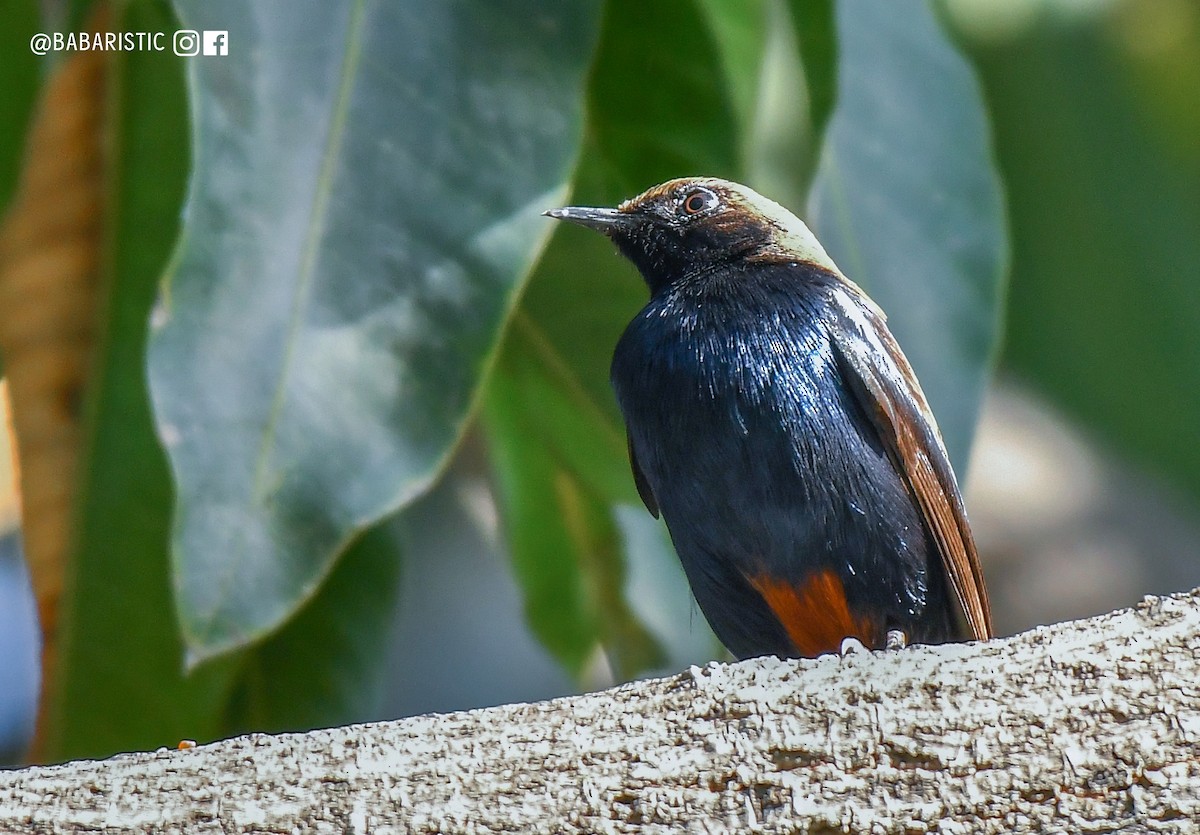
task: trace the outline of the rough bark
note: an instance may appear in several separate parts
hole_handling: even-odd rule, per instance
[[[547,832],[715,831],[796,832],[1153,832],[1193,830],[1200,815],[1200,602],[1194,594],[1148,599],[1137,608],[990,642],[788,662],[769,659],[706,667],[579,697],[301,734],[243,737],[184,751],[165,750],[0,774],[0,832]]]

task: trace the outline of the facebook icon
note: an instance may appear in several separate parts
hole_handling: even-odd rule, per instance
[[[226,56],[228,53],[228,30],[204,30],[203,35],[203,55],[208,56]]]

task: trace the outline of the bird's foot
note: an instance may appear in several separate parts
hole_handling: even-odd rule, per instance
[[[904,649],[907,645],[907,637],[903,630],[894,630],[887,631],[885,641],[885,649],[890,650],[897,650]]]
[[[867,648],[857,637],[849,636],[843,639],[839,648],[839,655],[843,658],[853,653],[862,652],[866,652]]]

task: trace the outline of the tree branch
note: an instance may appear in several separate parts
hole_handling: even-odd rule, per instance
[[[770,659],[695,668],[680,675],[572,698],[284,736],[251,735],[184,751],[165,751],[0,773],[0,831],[17,833],[80,832],[607,832],[752,829],[759,832],[912,832],[1181,831],[1200,817],[1200,602],[1194,594],[1146,599],[1139,607],[990,642],[787,662]]]

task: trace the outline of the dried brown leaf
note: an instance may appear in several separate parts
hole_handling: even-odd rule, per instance
[[[67,571],[82,434],[81,396],[89,374],[96,331],[96,289],[101,260],[104,187],[103,136],[107,58],[104,52],[78,52],[65,59],[48,81],[30,125],[22,174],[0,232],[0,352],[3,356],[18,461],[22,536],[41,621],[43,683],[39,717],[44,716],[48,699],[53,699],[60,603]]]

